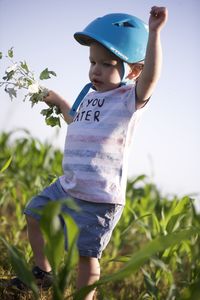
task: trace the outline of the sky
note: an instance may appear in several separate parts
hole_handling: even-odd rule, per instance
[[[87,0],[82,1],[50,0],[18,0],[14,1],[0,0],[0,50],[5,54],[9,48],[14,47],[15,61],[26,61],[29,67],[35,73],[36,79],[46,67],[55,72],[58,76],[41,83],[47,87],[59,93],[72,104],[82,88],[88,81],[88,71],[89,65],[88,48],[80,45],[74,40],[73,35],[76,31],[80,31],[95,18],[109,13],[120,12],[134,15],[148,23],[149,13],[152,6],[167,6],[169,13],[169,19],[161,34],[163,53],[163,65],[161,77],[152,97],[148,110],[144,113],[133,139],[129,164],[129,179],[141,174],[146,174],[158,187],[163,195],[168,197],[190,195],[195,195],[197,206],[200,210],[200,124],[199,120],[200,110],[200,100],[198,96],[198,88],[200,84],[200,61],[199,57],[200,49],[199,31],[200,25],[200,0],[195,0],[141,1],[129,0],[120,1],[108,0],[95,1]],[[28,129],[32,135],[43,142],[48,141],[63,150],[67,125],[63,122],[61,128],[52,128],[46,125],[43,117],[40,113],[41,109],[46,108],[45,104],[39,104],[31,108],[30,101],[22,102],[22,93],[11,102],[7,94],[0,87],[0,99],[1,103],[0,116],[0,131],[9,131],[21,128]],[[5,60],[0,60],[0,77],[2,77],[8,64]]]

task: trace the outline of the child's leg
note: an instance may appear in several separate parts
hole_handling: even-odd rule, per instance
[[[35,263],[38,267],[47,272],[51,271],[51,267],[48,261],[43,252],[44,248],[44,242],[41,231],[39,226],[39,222],[31,216],[26,216],[28,228],[28,235],[31,246],[33,251]],[[80,256],[79,261],[78,270],[77,285],[77,289],[80,289],[82,287],[93,284],[95,282],[100,279],[100,267],[98,259],[94,257],[88,257]],[[95,292],[93,289],[83,300],[92,300]]]
[[[35,262],[36,266],[37,266],[42,269],[42,270],[47,272],[51,271],[51,267],[47,259],[44,254],[44,242],[41,231],[40,229],[38,220],[37,220],[32,217],[27,215],[26,217],[27,221],[28,229],[28,235],[29,239],[33,252]]]
[[[79,289],[82,287],[93,284],[95,282],[100,279],[100,267],[98,259],[94,257],[88,257],[80,256],[79,260],[78,271],[77,284],[77,288]],[[83,299],[86,300],[92,300],[95,292],[95,290],[93,290]]]
[[[39,223],[40,215],[35,212],[41,210],[51,201],[55,201],[58,199],[66,199],[67,195],[60,186],[59,180],[58,180],[46,188],[38,195],[32,198],[25,208],[24,212],[26,216],[28,228],[28,235],[29,239],[33,252],[35,263],[39,268],[46,272],[51,271],[51,267],[47,259],[44,254],[44,242],[42,234],[40,228]]]

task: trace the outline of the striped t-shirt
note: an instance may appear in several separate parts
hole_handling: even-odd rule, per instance
[[[63,188],[67,193],[73,197],[92,202],[125,204],[125,194],[127,178],[127,174],[128,154],[135,126],[142,109],[136,111],[135,106],[135,85],[126,85],[110,91],[100,93],[96,91],[90,93],[85,96],[73,121],[68,127],[64,151],[63,165],[64,175],[60,177],[60,181]]]

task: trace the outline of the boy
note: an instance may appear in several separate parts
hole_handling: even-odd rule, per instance
[[[80,208],[80,212],[71,213],[79,227],[80,233],[77,244],[80,258],[78,268],[77,289],[92,284],[99,279],[100,275],[99,259],[110,239],[113,230],[120,218],[125,202],[125,195],[128,153],[132,134],[138,116],[150,98],[160,76],[162,57],[160,38],[160,32],[167,19],[167,9],[163,7],[153,7],[150,12],[149,25],[149,34],[146,24],[138,18],[125,14],[110,14],[92,21],[82,32],[75,33],[74,37],[79,43],[89,46],[90,54],[90,64],[89,76],[91,84],[86,87],[71,109],[69,104],[61,97],[53,91],[49,91],[48,95],[44,99],[48,105],[55,105],[59,107],[66,121],[69,125],[65,145],[63,164],[64,174],[54,183],[40,194],[32,199],[25,209],[28,227],[28,233],[34,256],[36,266],[33,271],[39,285],[43,287],[49,286],[52,282],[51,267],[43,252],[44,244],[39,225],[39,216],[32,209],[41,209],[49,201],[54,201],[69,197],[73,199]],[[16,277],[12,282],[21,289],[25,285]],[[92,300],[95,291],[91,291],[84,300]],[[87,94],[90,86],[95,90]],[[68,212],[67,206],[63,210]]]

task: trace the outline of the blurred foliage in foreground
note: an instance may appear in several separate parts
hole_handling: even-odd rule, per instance
[[[131,299],[138,300],[142,299],[169,300],[177,299],[184,300],[200,300],[200,242],[199,238],[200,222],[200,217],[195,209],[192,198],[186,196],[179,198],[168,199],[161,195],[155,184],[150,181],[144,174],[128,182],[127,190],[127,203],[123,215],[101,260],[102,272],[102,278],[98,284],[96,299],[107,300],[126,300]],[[49,184],[61,174],[62,152],[49,144],[42,143],[25,131],[21,138],[16,138],[15,133],[0,133],[0,206],[1,212],[0,219],[1,223],[0,230],[0,268],[0,283],[17,273],[29,279],[29,284],[33,292],[24,295],[20,295],[2,286],[0,288],[0,299],[51,299],[55,300],[72,299],[70,295],[75,292],[74,280],[76,273],[77,252],[74,243],[77,233],[76,225],[66,216],[65,221],[71,229],[71,247],[68,254],[64,253],[64,242],[59,227],[54,228],[60,212],[60,204],[50,206],[48,212],[44,212],[41,225],[46,241],[46,252],[53,265],[55,284],[52,291],[44,292],[38,291],[30,274],[31,264],[33,264],[31,250],[26,237],[26,223],[23,214],[24,207],[31,197],[36,194],[44,187]],[[74,295],[73,299],[83,299],[84,290]],[[51,227],[45,226],[48,222]]]

